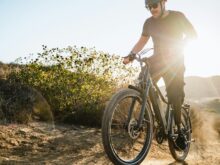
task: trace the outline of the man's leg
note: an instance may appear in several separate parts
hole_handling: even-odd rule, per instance
[[[173,105],[174,110],[174,114],[175,122],[177,125],[179,131],[180,131],[181,125],[181,108],[184,101],[184,95],[185,97],[184,90],[184,69],[185,71],[184,66],[179,66],[171,69],[163,76],[166,86],[167,94],[169,102]]]
[[[174,99],[172,105],[173,103],[174,112],[175,122],[177,126],[179,132],[181,129],[181,109],[182,105],[183,101],[182,103],[183,98],[179,96]]]
[[[162,69],[163,67],[161,63],[161,59],[157,56],[159,55],[152,55],[152,56],[148,58],[148,63],[150,67],[150,71],[149,69],[151,76],[151,77],[153,81],[153,82],[157,83],[157,81],[163,76],[161,75],[165,72]],[[141,79],[143,77],[143,73],[141,72],[139,75],[139,79]]]

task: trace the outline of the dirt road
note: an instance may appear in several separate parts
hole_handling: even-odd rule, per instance
[[[103,150],[101,139],[101,131],[100,129],[66,125],[57,125],[53,131],[50,126],[44,123],[35,123],[30,123],[29,126],[25,125],[0,125],[0,164],[43,164],[48,165],[52,164],[63,165],[91,165],[96,164],[105,165],[111,164]],[[196,140],[192,145],[189,155],[184,164],[196,165],[194,164],[215,165],[220,165],[220,144],[218,128],[219,128],[215,121],[219,121],[219,117],[214,120],[210,117],[204,119],[200,121],[198,119],[202,118],[202,115],[196,117],[196,123],[194,123],[195,130],[193,135]],[[145,165],[151,164],[166,165],[173,165],[178,164],[172,158],[168,149],[167,142],[159,146],[154,140],[150,152],[145,160],[142,164]],[[205,120],[207,122],[201,122]]]
[[[72,126],[57,126],[54,131],[49,130],[48,126],[42,123],[33,123],[29,126],[17,125],[0,126],[0,134],[1,138],[0,151],[0,164],[28,164],[32,163],[37,164],[66,164],[64,165],[73,164],[83,164],[87,165],[98,164],[111,164],[104,153],[101,141],[101,133],[100,129],[78,127]],[[220,143],[215,142],[211,145],[200,145],[196,143],[192,145],[191,151],[186,160],[186,164],[220,164]],[[147,158],[142,164],[150,164],[154,165],[156,164],[161,165],[176,164],[170,155],[166,143],[162,145],[157,145],[154,141],[151,150]]]

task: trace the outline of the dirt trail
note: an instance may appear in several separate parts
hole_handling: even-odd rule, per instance
[[[100,129],[66,125],[57,125],[53,131],[50,126],[44,123],[32,123],[28,126],[24,125],[0,125],[0,164],[44,164],[48,165],[52,164],[75,165],[91,165],[96,164],[111,165],[103,150],[101,139],[101,131]],[[203,113],[200,114],[192,113],[194,130],[195,130],[193,135],[196,140],[196,142],[192,144],[191,150],[184,164],[193,164],[216,165],[220,164],[220,145],[219,134],[217,131],[220,126],[217,124],[220,118],[219,118],[212,114],[207,115]],[[173,165],[178,164],[172,158],[168,149],[167,142],[159,146],[154,140],[150,152],[145,160],[142,164],[145,165],[151,164],[166,165]]]

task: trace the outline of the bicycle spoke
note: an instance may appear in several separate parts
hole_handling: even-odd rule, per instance
[[[112,137],[118,136],[122,134],[120,133],[116,133],[118,134],[109,135]]]
[[[122,126],[120,125],[124,126],[124,124],[110,124],[113,126]]]
[[[117,113],[115,115],[119,118],[123,119],[124,121],[126,119],[126,115],[119,110],[116,109],[115,113]]]
[[[149,123],[150,123],[150,121],[145,119],[144,118],[144,122]]]
[[[144,144],[145,143],[138,140],[136,142],[140,144]]]
[[[141,99],[140,95],[128,96],[126,92],[126,96],[121,98],[113,99],[112,105],[108,107],[110,118],[105,118],[107,122],[103,124],[103,127],[109,129],[104,132],[109,134],[107,136],[103,135],[105,139],[105,143],[110,145],[103,145],[107,153],[112,153],[118,159],[124,162],[130,163],[131,162],[136,162],[136,160],[147,152],[143,152],[143,149],[149,149],[150,143],[145,143],[145,141],[151,140],[151,136],[148,136],[148,134],[152,133],[152,124],[150,120],[149,114],[146,115],[142,123],[141,128],[137,128],[138,120],[140,118],[141,110]],[[131,90],[127,90],[134,92],[137,94],[137,92]],[[147,111],[146,109],[146,113],[148,113]],[[105,147],[107,146],[107,150]]]

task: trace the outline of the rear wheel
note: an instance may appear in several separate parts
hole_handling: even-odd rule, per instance
[[[187,109],[182,108],[181,111],[181,130],[183,134],[186,144],[187,145],[183,148],[185,149],[180,149],[176,143],[176,142],[178,135],[177,127],[175,124],[173,113],[172,112],[171,121],[171,129],[170,136],[168,139],[169,148],[172,156],[176,161],[184,161],[188,154],[190,148],[191,134],[191,126],[189,114],[187,110]]]
[[[144,159],[149,151],[152,139],[152,130],[153,132],[152,124],[153,126],[151,112],[147,103],[143,121],[139,130],[137,127],[138,119],[141,111],[142,101],[140,94],[136,91],[132,89],[124,89],[113,96],[106,108],[103,116],[102,125],[102,136],[104,148],[109,158],[114,164],[121,165],[125,165],[129,164],[133,165],[140,164]]]

